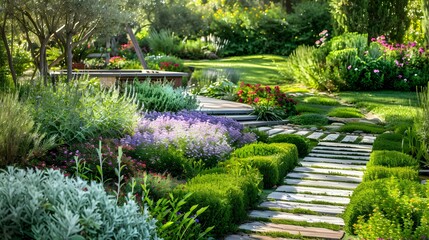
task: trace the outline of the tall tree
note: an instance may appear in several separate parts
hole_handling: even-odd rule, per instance
[[[0,36],[4,46],[7,57],[7,60],[10,71],[15,88],[17,85],[17,75],[14,67],[12,51],[10,47],[10,43],[8,39],[9,34],[13,36],[14,32],[8,26],[10,26],[14,23],[11,21],[13,16],[12,12],[13,10],[12,6],[8,4],[5,0],[1,0],[0,3]]]

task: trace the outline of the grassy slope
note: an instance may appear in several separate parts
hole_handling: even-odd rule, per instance
[[[243,56],[233,57],[215,60],[193,60],[185,61],[185,65],[189,66],[193,66],[197,68],[232,68],[237,70],[240,74],[240,81],[248,83],[258,83],[266,85],[270,85],[281,84],[285,83],[284,78],[278,73],[277,68],[277,64],[284,62],[285,58],[280,56],[270,55],[254,55],[250,56]]]

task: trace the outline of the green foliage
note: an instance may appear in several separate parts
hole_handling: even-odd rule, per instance
[[[188,95],[184,89],[180,88],[175,88],[170,84],[168,83],[152,82],[148,80],[141,82],[135,81],[130,89],[134,89],[137,98],[145,111],[153,111],[166,112],[164,111],[177,112],[183,110],[192,110],[198,107],[197,101],[195,96]]]
[[[126,93],[122,94],[119,88],[113,87],[109,89],[101,89],[96,86],[92,86],[90,82],[84,82],[81,84],[75,82],[68,84],[58,83],[55,88],[42,86],[31,88],[28,101],[33,105],[34,111],[32,112],[35,122],[40,125],[42,131],[47,133],[47,136],[57,136],[60,143],[65,143],[82,142],[88,139],[101,136],[108,137],[120,137],[125,134],[133,132],[136,126],[138,118],[137,112],[139,109],[134,95]]]
[[[179,183],[173,178],[169,175],[165,174],[149,173],[143,173],[142,176],[135,176],[134,180],[136,184],[133,190],[132,187],[132,183],[128,184],[125,192],[133,192],[133,194],[137,194],[137,200],[139,196],[147,196],[146,194],[152,199],[156,201],[162,198],[168,198],[168,194],[173,191],[173,190]],[[144,195],[143,189],[141,185],[144,184],[146,178],[146,188],[150,191]]]
[[[248,132],[251,132],[255,134],[258,142],[267,143],[269,138],[269,136],[267,132],[265,131],[258,130],[257,128],[253,128],[248,130],[250,131]]]
[[[298,163],[298,151],[295,145],[287,143],[273,143],[269,144],[263,143],[253,143],[255,144],[250,144],[243,147],[235,150],[231,155],[232,157],[241,158],[246,158],[256,156],[271,156],[277,159],[279,168],[279,179],[283,179]]]
[[[341,104],[336,99],[328,97],[318,96],[313,96],[311,97],[306,97],[304,100],[305,103],[314,104],[325,105],[332,106],[336,106]]]
[[[310,145],[308,140],[304,137],[296,135],[290,134],[278,134],[268,139],[269,144],[270,143],[289,143],[294,144],[297,148],[299,157],[302,158],[306,156],[309,152],[309,147]]]
[[[355,32],[368,34],[371,37],[376,37],[382,35],[388,35],[395,41],[401,42],[411,22],[407,16],[407,8],[408,0],[355,0],[351,1],[337,0],[330,0],[331,11],[334,19],[334,28],[338,35],[345,32]]]
[[[257,169],[261,174],[263,178],[263,185],[265,189],[269,189],[275,186],[279,181],[279,165],[278,158],[274,156],[251,156],[253,157],[241,158],[233,158],[229,160],[222,165],[228,168],[237,168],[244,169],[249,166]]]
[[[408,153],[408,148],[402,149],[408,145],[405,144],[404,146],[403,141],[404,137],[402,134],[394,133],[384,133],[380,135],[379,135],[374,142],[373,146],[373,150],[389,150],[401,152],[404,150],[405,153]]]
[[[301,103],[297,104],[296,109],[298,113],[313,113],[322,114],[326,113],[326,109],[322,108],[318,105],[317,106],[304,103],[300,102]]]
[[[327,115],[331,117],[346,118],[361,118],[365,116],[361,113],[361,111],[355,108],[345,107],[339,107],[331,110]]]
[[[357,187],[354,192],[344,214],[345,225],[346,231],[350,234],[358,234],[360,238],[370,238],[374,237],[381,238],[387,238],[392,237],[402,239],[419,239],[424,236],[427,236],[427,218],[428,214],[426,197],[427,197],[425,186],[419,183],[414,181],[391,178],[392,179],[382,179],[374,181],[364,182]]]
[[[355,131],[361,131],[365,133],[380,134],[385,132],[387,130],[382,126],[378,125],[369,123],[353,122],[351,123],[347,123],[339,128],[338,131],[341,132],[347,132],[351,133]]]
[[[328,119],[324,115],[318,114],[314,114],[310,113],[308,114],[304,114],[296,116],[289,117],[289,119],[290,123],[298,125],[313,125],[320,126],[327,125],[328,123]]]
[[[423,157],[425,161],[425,165],[429,165],[428,148],[429,150],[429,118],[428,120],[429,114],[429,82],[427,88],[422,88],[420,93],[418,91],[419,108],[420,107],[415,118],[414,127],[417,138],[420,142],[419,143],[419,150],[423,150],[424,154],[420,157]]]
[[[237,85],[225,78],[226,79],[218,79],[214,82],[201,88],[200,92],[198,94],[200,95],[217,98],[229,100],[234,100],[236,99],[236,95],[235,95],[237,87]]]
[[[174,34],[174,33],[168,30],[160,30],[159,32],[157,31],[151,31],[147,37],[147,41],[152,52],[156,54],[173,55],[179,51],[179,39]]]
[[[213,227],[209,227],[204,230],[201,226],[198,217],[208,208],[206,207],[198,208],[197,204],[190,207],[186,212],[182,212],[186,203],[188,198],[193,194],[189,193],[182,197],[176,198],[171,192],[167,195],[155,200],[150,197],[154,195],[151,191],[154,187],[150,179],[149,175],[145,175],[142,180],[139,187],[137,186],[138,182],[134,181],[131,185],[132,190],[136,189],[141,192],[143,199],[143,203],[147,205],[151,214],[157,221],[156,223],[158,227],[158,236],[164,239],[169,239],[173,240],[178,239],[202,239],[211,231]]]
[[[45,154],[50,148],[54,147],[55,141],[55,136],[47,137],[36,125],[31,115],[31,107],[29,104],[20,102],[17,94],[0,93],[0,168],[9,165],[25,165],[30,158],[35,157],[39,157]]]
[[[414,181],[419,181],[419,175],[418,171],[414,168],[410,167],[396,167],[376,166],[368,166],[365,171],[365,173],[363,177],[363,181],[371,181],[383,178],[389,178],[394,177],[398,179],[402,179]]]
[[[255,205],[258,199],[259,191],[259,185],[261,178],[257,171],[247,170],[240,173],[216,174],[210,174],[200,175],[187,182],[184,186],[177,186],[175,193],[182,197],[190,192],[194,192],[188,199],[186,206],[188,208],[196,204],[203,206],[208,206],[207,210],[199,217],[202,227],[216,226],[212,231],[217,235],[221,235],[229,232],[235,230],[237,224],[243,221],[247,216],[246,211]]]
[[[146,207],[140,214],[138,205],[132,200],[127,200],[126,204],[118,207],[115,199],[106,194],[102,185],[94,182],[90,184],[78,178],[74,179],[66,177],[60,171],[50,169],[46,171],[34,170],[21,170],[9,168],[0,174],[0,205],[1,221],[0,230],[4,239],[157,239],[155,220],[150,217]]]
[[[394,151],[373,151],[370,156],[370,159],[366,166],[375,166],[396,167],[409,167],[415,169],[419,169],[419,162],[411,156],[400,152]]]
[[[147,62],[148,66],[149,69],[154,70],[171,71],[180,72],[184,72],[185,68],[182,60],[176,57],[172,56],[159,54],[160,55],[150,55],[145,57],[145,61]]]

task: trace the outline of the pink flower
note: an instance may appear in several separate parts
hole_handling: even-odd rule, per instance
[[[426,51],[422,48],[419,48],[419,53],[421,54],[425,52]]]
[[[378,73],[381,72],[377,69],[374,69],[373,71],[374,73]]]
[[[353,67],[350,65],[346,68],[349,70]]]
[[[400,80],[403,76],[402,75],[398,75],[398,77]]]
[[[258,103],[260,99],[257,97],[254,99],[254,103]]]
[[[376,41],[376,38],[371,38],[371,41],[374,42]]]

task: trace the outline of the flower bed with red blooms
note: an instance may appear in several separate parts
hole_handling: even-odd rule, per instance
[[[278,117],[283,119],[296,114],[296,110],[295,106],[297,103],[295,100],[289,97],[285,93],[281,91],[279,86],[276,86],[273,88],[269,86],[262,86],[259,84],[246,84],[242,82],[237,92],[238,98],[238,102],[249,104],[254,106],[257,111],[262,109],[274,111],[280,116]]]

